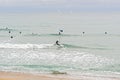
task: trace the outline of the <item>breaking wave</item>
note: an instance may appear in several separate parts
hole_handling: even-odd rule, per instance
[[[54,44],[18,44],[6,43],[2,43],[1,45],[0,43],[0,48],[18,48],[19,50],[19,48],[23,49],[32,48],[42,48],[40,49],[45,48],[74,48],[87,49],[92,49],[95,50],[93,49],[100,50],[110,50],[108,48],[98,47],[99,48],[95,47],[97,48],[91,47],[79,46],[68,44],[63,44],[59,46]]]

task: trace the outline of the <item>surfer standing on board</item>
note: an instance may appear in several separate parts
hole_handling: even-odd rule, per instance
[[[58,39],[56,42],[56,45],[60,45]]]

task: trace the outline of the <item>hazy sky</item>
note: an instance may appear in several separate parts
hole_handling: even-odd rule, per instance
[[[66,30],[69,30],[69,27],[76,27],[76,30],[80,31],[77,28],[79,27],[81,31],[85,31],[88,30],[89,32],[93,32],[93,30],[97,32],[107,31],[110,32],[119,33],[120,27],[119,29],[120,23],[120,0],[0,0],[0,24],[3,25],[26,25],[39,27],[40,26],[43,24],[43,26],[46,25],[49,27],[50,26],[59,26],[64,25],[66,28]],[[10,15],[9,13],[19,13],[22,15],[16,14],[18,15]],[[43,12],[44,13],[54,13],[56,14],[38,14]],[[63,12],[68,13],[66,14],[58,14],[59,13],[65,13]],[[77,14],[68,14],[69,13],[79,13]],[[9,14],[7,15],[3,13],[7,13]],[[32,14],[28,14],[29,13],[34,13]],[[54,12],[57,12],[57,14],[56,13]],[[24,14],[25,12],[26,14]],[[53,29],[54,31],[54,28]]]
[[[120,0],[0,0],[0,12],[116,12],[120,11]]]

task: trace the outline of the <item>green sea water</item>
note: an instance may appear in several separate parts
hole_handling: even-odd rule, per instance
[[[109,24],[113,25],[115,21],[114,22],[114,18],[110,20],[106,16],[105,18],[97,17],[91,14],[92,15],[82,15],[84,14],[78,15],[79,14],[75,15],[58,14],[60,15],[51,14],[33,15],[35,14],[27,15],[23,14],[15,15],[17,14],[12,15],[10,14],[5,16],[1,16],[0,21],[0,70],[3,71],[27,72],[38,73],[51,73],[54,71],[58,71],[65,72],[69,74],[73,73],[98,74],[114,74],[119,76],[120,72],[120,42],[119,44],[120,39],[120,35],[118,32],[118,28],[117,26],[114,31],[114,27],[109,28],[104,24]],[[54,45],[56,40],[60,40],[61,47]],[[61,35],[58,34],[60,29],[62,29]],[[108,31],[108,34],[104,34],[105,31]],[[81,32],[85,32],[84,34]],[[113,23],[110,22],[113,21]],[[11,31],[11,33],[8,32]],[[10,37],[13,36],[13,38]],[[108,20],[110,21],[105,21]],[[22,32],[21,34],[19,33]]]

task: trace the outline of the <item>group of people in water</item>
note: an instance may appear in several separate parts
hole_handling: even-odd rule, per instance
[[[55,44],[60,46],[60,44],[58,40],[55,42]],[[63,33],[63,30],[60,30],[59,33],[60,36],[62,31]],[[11,30],[9,30],[8,32],[10,35],[11,31]],[[10,36],[11,40],[13,37],[14,36]],[[19,32],[19,34],[22,34],[22,32]],[[6,28],[7,30],[9,29],[7,28]]]
[[[59,46],[60,46],[60,41],[58,40],[54,43]],[[63,31],[64,30],[59,30],[59,34],[58,32],[59,36],[60,36]],[[11,31],[10,29],[8,33],[11,33]],[[20,34],[22,34],[21,30],[19,33]],[[10,36],[10,38],[13,38],[13,36]],[[84,34],[85,34],[85,32],[81,32]],[[6,28],[7,30],[9,29],[7,28]],[[107,32],[104,33],[107,34]]]
[[[60,42],[57,40],[55,43],[55,44],[60,46]],[[59,33],[60,36],[62,31],[63,33],[63,30],[60,30]],[[85,32],[81,32],[84,34],[85,34]],[[107,34],[107,32],[104,33]]]
[[[8,33],[10,34],[11,33],[10,29]],[[20,34],[22,34],[21,30],[19,33]],[[13,38],[13,36],[10,36],[10,38]],[[7,27],[7,29],[8,29],[8,28]]]
[[[60,41],[58,40],[54,43],[59,46],[60,46]],[[64,30],[59,30],[59,37],[63,31]]]

